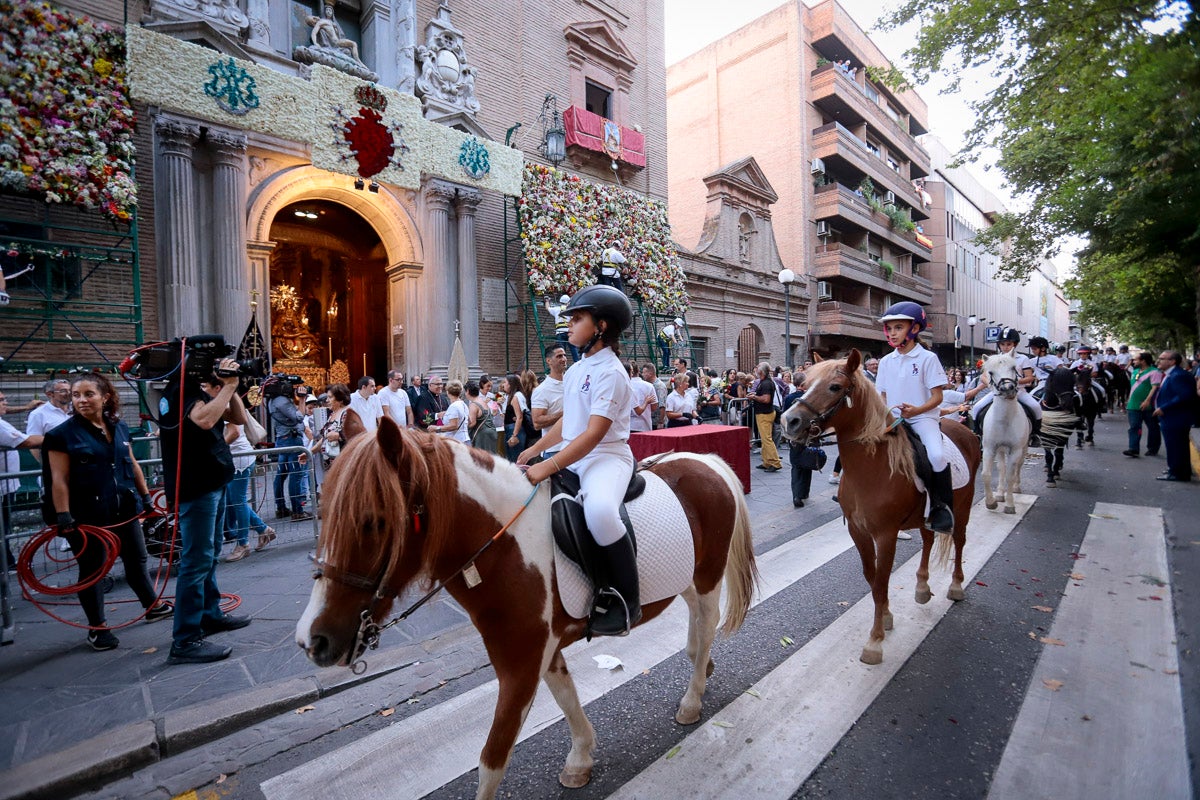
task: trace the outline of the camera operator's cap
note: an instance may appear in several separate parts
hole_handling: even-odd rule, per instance
[[[321,402],[319,398],[313,395],[309,395],[304,402],[315,404]]]

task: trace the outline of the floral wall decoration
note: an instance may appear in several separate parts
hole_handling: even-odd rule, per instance
[[[689,304],[685,278],[671,235],[665,204],[624,189],[589,182],[577,176],[537,164],[526,163],[519,208],[526,265],[532,290],[540,297],[556,297],[595,283],[603,249],[614,245],[628,260],[621,268],[622,278],[628,292],[639,297],[655,312],[673,314],[685,313]]]
[[[109,218],[128,220],[136,205],[136,186],[132,177],[135,148],[132,140],[134,117],[126,88],[124,36],[119,30],[86,18],[57,11],[47,5],[23,0],[0,0],[0,114],[0,190],[37,195],[48,202],[98,208]]]

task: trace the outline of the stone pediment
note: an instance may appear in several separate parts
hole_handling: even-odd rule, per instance
[[[710,199],[714,194],[731,193],[747,198],[755,206],[764,208],[778,201],[778,195],[770,184],[761,168],[753,157],[747,157],[727,165],[702,179],[709,191]]]
[[[604,20],[595,21],[576,23],[565,27],[564,33],[569,45],[568,54],[572,48],[597,57],[600,62],[631,72],[637,65],[637,61],[633,54],[623,42],[610,24]]]
[[[200,19],[191,20],[151,22],[144,25],[145,28],[174,38],[210,49],[225,55],[252,62],[257,60],[234,39],[208,22]]]

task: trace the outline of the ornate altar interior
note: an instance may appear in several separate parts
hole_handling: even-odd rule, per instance
[[[388,369],[388,294],[385,251],[378,235],[367,222],[348,208],[332,202],[316,200],[293,203],[278,214],[271,226],[271,240],[276,243],[270,262],[272,354],[277,368],[301,375],[318,389],[342,376],[344,368],[352,385],[364,373],[382,380]]]

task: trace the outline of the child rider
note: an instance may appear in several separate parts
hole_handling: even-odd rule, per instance
[[[934,474],[927,489],[930,501],[930,511],[927,527],[936,533],[953,533],[952,488],[949,466],[943,450],[939,419],[939,410],[947,377],[936,355],[922,347],[917,340],[918,334],[927,327],[927,317],[921,306],[912,302],[900,302],[889,307],[880,319],[889,345],[896,349],[880,360],[875,386],[890,408],[898,409],[901,417],[908,422],[924,444]]]
[[[632,322],[632,308],[625,294],[612,286],[593,285],[574,294],[563,313],[570,317],[569,340],[583,355],[564,375],[563,415],[541,439],[521,453],[516,463],[525,464],[545,450],[557,450],[552,457],[529,467],[525,477],[535,485],[563,468],[579,474],[580,494],[588,529],[600,547],[602,574],[595,577],[601,586],[591,620],[592,635],[623,635],[642,618],[634,547],[618,512],[636,463],[628,444],[632,396],[627,372],[619,358],[619,336]]]

